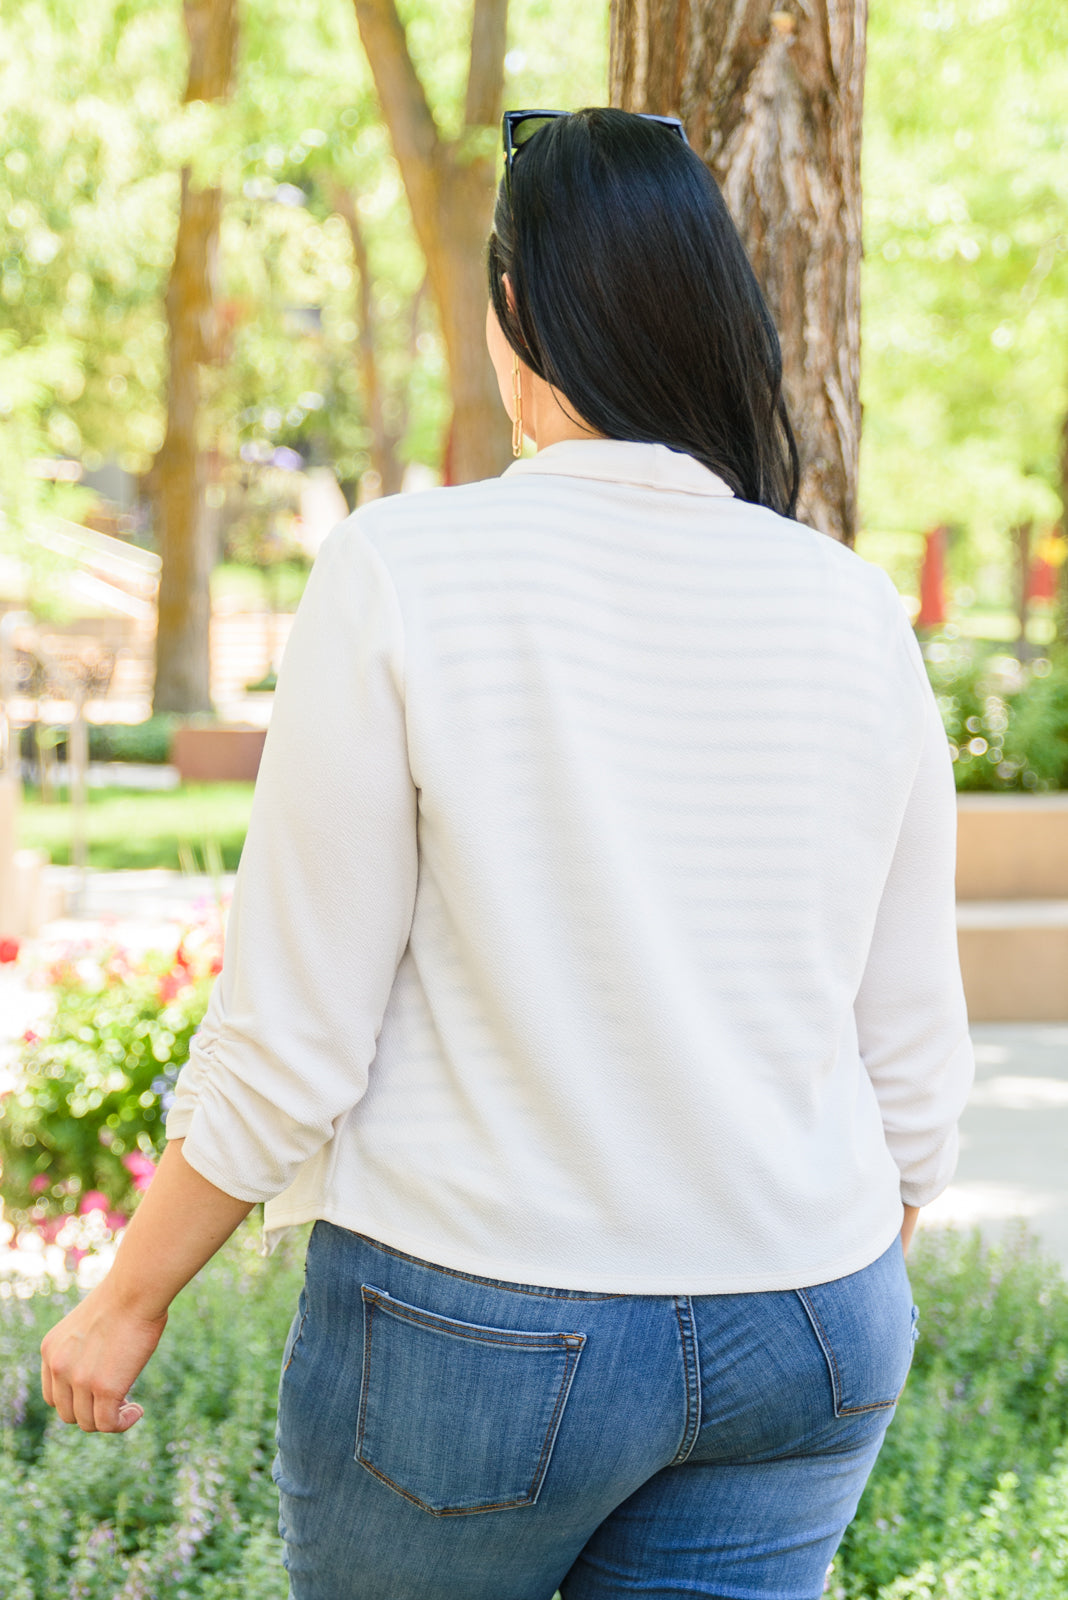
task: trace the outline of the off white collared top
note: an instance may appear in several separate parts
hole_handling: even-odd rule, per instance
[[[167,1121],[193,1168],[237,1198],[267,1201],[267,1231],[322,1217],[444,1266],[524,1284],[642,1293],[711,1293],[798,1287],[843,1276],[875,1260],[901,1227],[901,1200],[922,1205],[946,1187],[956,1162],[956,1126],[973,1073],[954,918],[955,795],[947,743],[916,639],[889,577],[834,540],[744,501],[696,460],[659,445],[596,440],[556,443],[490,481],[381,500],[360,509],[330,534],[315,561],[288,640],[233,898],[223,964]]]

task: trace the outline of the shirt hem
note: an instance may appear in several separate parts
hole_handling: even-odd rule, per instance
[[[346,1214],[341,1207],[309,1204],[272,1212],[263,1229],[264,1254],[271,1254],[286,1229],[320,1219],[363,1235],[383,1245],[440,1268],[505,1283],[541,1288],[636,1295],[701,1295],[772,1292],[805,1288],[836,1280],[861,1270],[879,1258],[900,1234],[902,1218],[897,1217],[891,1231],[831,1262],[773,1274],[634,1274],[586,1272],[576,1273],[534,1263],[498,1258],[490,1260],[446,1248],[370,1219]]]

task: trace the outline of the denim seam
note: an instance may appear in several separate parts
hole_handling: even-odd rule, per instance
[[[423,1259],[352,1230],[352,1233],[373,1248],[391,1256],[436,1273],[453,1277],[468,1282],[496,1288],[506,1292],[534,1297],[594,1302],[625,1299],[629,1297],[625,1292],[597,1292],[522,1285],[452,1269]]]
[[[680,1464],[688,1458],[695,1446],[700,1427],[700,1380],[697,1349],[691,1298],[675,1296],[674,1307],[679,1330],[686,1395],[686,1416],[682,1439],[677,1452],[670,1464]]]
[[[815,1307],[804,1289],[799,1288],[794,1291],[801,1301],[822,1349],[830,1371],[835,1416],[841,1417],[874,1411],[892,1409],[897,1403],[898,1395],[890,1400],[873,1402],[865,1405],[848,1406],[843,1403],[841,1379],[833,1347]]]
[[[530,1486],[523,1496],[486,1505],[435,1509],[401,1486],[366,1459],[363,1451],[374,1307],[385,1308],[376,1296],[364,1296],[365,1330],[363,1378],[355,1454],[359,1464],[408,1501],[434,1517],[468,1515],[498,1510],[520,1508],[534,1503],[540,1490],[576,1366],[585,1342],[585,1335],[559,1336],[566,1338],[576,1338],[581,1342],[564,1344],[565,1364],[556,1399]],[[559,1345],[540,1347],[559,1350]]]

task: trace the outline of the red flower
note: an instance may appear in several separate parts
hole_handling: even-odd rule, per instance
[[[32,1029],[27,1028],[22,1035],[22,1041],[28,1045],[32,1045],[40,1042],[40,1036]]]
[[[161,1004],[166,1004],[171,1001],[189,985],[188,974],[179,967],[163,975],[158,984],[157,989],[158,998]]]
[[[0,964],[13,963],[18,959],[20,944],[19,939],[12,937],[0,937]]]

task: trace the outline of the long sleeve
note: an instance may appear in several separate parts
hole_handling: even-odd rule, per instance
[[[878,912],[866,966],[854,1005],[861,1054],[880,1106],[887,1144],[900,1172],[903,1203],[926,1205],[945,1189],[955,1170],[958,1151],[957,1127],[975,1072],[958,952],[955,905],[956,801],[951,759],[942,722],[915,636],[902,611],[902,644],[920,681],[924,716],[922,748]]]
[[[416,794],[408,763],[404,703],[404,641],[400,612],[388,573],[363,532],[359,512],[328,535],[315,560],[286,645],[229,915],[223,965],[179,1082],[167,1125],[167,1137],[185,1137],[184,1157],[202,1176],[241,1200],[264,1201],[286,1189],[301,1166],[331,1138],[339,1121],[363,1095],[395,974],[409,937],[417,879]]]

